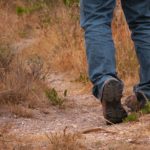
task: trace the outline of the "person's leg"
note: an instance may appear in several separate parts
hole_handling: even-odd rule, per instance
[[[97,98],[101,99],[103,86],[105,81],[111,78],[115,78],[117,79],[116,67],[115,62],[115,51],[114,44],[112,39],[111,24],[113,13],[113,12],[115,5],[115,0],[80,0],[81,16],[81,25],[83,28],[85,32],[85,40],[87,56],[88,63],[89,69],[89,75],[90,79],[94,85],[93,92],[93,93]]]
[[[132,31],[132,38],[135,44],[136,51],[140,66],[140,83],[134,87],[134,92],[137,93],[143,93],[150,101],[150,1],[148,0],[143,1],[141,0],[122,0],[122,5],[126,18],[127,21],[129,25],[130,30]]]
[[[115,5],[115,0],[82,0],[80,1],[81,13],[81,25],[83,28],[85,32],[85,37],[87,56],[89,68],[89,73],[90,79],[94,85],[93,92],[94,95],[101,100],[102,104],[104,117],[108,120],[107,123],[109,124],[110,122],[115,123],[120,123],[127,115],[121,104],[121,100],[123,88],[123,83],[118,79],[116,71],[115,58],[115,51],[114,44],[112,39],[111,24],[113,13],[113,12]]]

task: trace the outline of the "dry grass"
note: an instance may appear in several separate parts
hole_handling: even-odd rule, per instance
[[[19,137],[15,135],[12,135],[8,132],[11,130],[12,124],[9,122],[8,122],[3,125],[1,125],[0,132],[0,149],[3,150],[31,150],[33,149],[32,145],[27,143],[26,144],[22,143],[25,141],[21,141]]]
[[[79,24],[79,9],[77,6],[73,6],[69,8],[66,8],[66,6],[62,4],[61,5],[59,10],[59,14],[56,7],[54,10],[55,13],[56,11],[56,15],[52,16],[52,20],[56,20],[54,19],[57,18],[57,22],[53,21],[54,22],[47,34],[49,39],[51,39],[52,43],[53,43],[51,51],[50,50],[51,54],[50,54],[52,59],[50,61],[51,68],[54,70],[65,71],[72,71],[72,70],[77,73],[86,73],[87,66],[85,52],[83,42],[83,36],[82,31]]]
[[[8,138],[10,129],[11,129],[12,125],[10,122],[8,122],[6,123],[2,125],[1,124],[0,131],[0,147],[2,150],[5,149],[9,149],[13,146],[11,144],[11,147],[9,142],[11,141],[7,139],[10,139]]]
[[[79,9],[78,5],[64,6],[63,0],[59,0],[57,3],[54,1],[39,1],[38,6],[36,1],[24,1],[18,0],[10,1],[0,0],[0,65],[0,103],[20,105],[26,105],[26,107],[34,108],[42,105],[41,102],[47,104],[43,96],[44,94],[43,89],[46,89],[43,82],[46,77],[47,72],[55,71],[64,72],[73,72],[75,77],[81,82],[88,82],[87,73],[87,65],[82,30],[79,24]],[[138,67],[133,44],[130,37],[130,33],[125,21],[123,14],[120,10],[120,8],[117,8],[112,26],[114,39],[117,50],[116,59],[117,57],[117,69],[120,77],[125,80],[127,85],[136,83],[138,79]],[[37,39],[36,43],[33,44],[16,52],[13,46],[15,43],[30,38]],[[127,92],[131,91],[127,88]]]
[[[81,135],[76,133],[68,133],[67,134],[66,129],[62,132],[64,133],[59,133],[51,134],[51,136],[49,136],[47,135],[48,138],[50,143],[49,150],[86,150],[86,147],[83,145],[82,140],[83,140]]]
[[[31,90],[33,82],[32,76],[26,73],[25,68],[24,69],[22,62],[17,58],[9,67],[9,71],[5,71],[4,74],[4,75],[1,79],[2,85],[3,83],[3,91],[2,89],[0,96],[1,98],[1,102],[12,103],[21,103],[19,102],[24,101],[28,98],[29,94],[30,89]]]
[[[73,71],[80,76],[80,73],[85,74],[87,71],[87,67],[85,51],[83,39],[83,33],[79,25],[79,11],[78,7],[74,6],[68,9],[63,5],[62,4],[59,10],[60,13],[57,13],[57,8],[53,10],[55,12],[54,19],[52,15],[52,17],[53,23],[47,33],[47,41],[51,41],[52,45],[49,45],[50,49],[50,58],[49,66],[50,66],[52,70],[63,71]],[[116,11],[114,17],[113,23],[112,25],[113,31],[113,35],[117,51],[116,57],[117,61],[117,68],[119,75],[122,79],[127,80],[130,76],[133,80],[134,78],[137,82],[138,76],[138,65],[132,41],[130,37],[130,32],[128,28],[123,14],[119,7]],[[55,18],[59,19],[57,20],[59,21],[54,21]],[[119,34],[122,33],[121,35]]]
[[[30,109],[19,105],[12,105],[10,108],[12,114],[13,114],[17,117],[31,118],[33,117],[33,110]]]
[[[23,1],[15,1],[8,5],[6,2],[5,7],[7,9],[2,9],[2,14],[0,20],[4,20],[7,22],[1,22],[1,26],[3,33],[12,33],[8,35],[13,35],[16,40],[23,37],[19,37],[21,32],[21,36],[28,33],[26,28],[30,28],[32,33],[32,30],[35,34],[38,28],[41,37],[38,43],[26,50],[26,54],[27,53],[31,52],[31,54],[39,53],[44,59],[47,63],[48,69],[58,71],[73,71],[77,74],[82,73],[87,73],[87,66],[85,53],[83,41],[83,35],[81,29],[79,25],[79,8],[76,4],[70,7],[66,7],[62,2],[62,0],[59,0],[57,4],[53,5],[54,4],[46,3],[40,10],[40,16],[38,10],[22,16],[18,16],[15,11],[15,8],[19,6],[29,8],[33,7],[34,2],[26,3]],[[130,77],[138,79],[138,67],[133,44],[130,37],[130,33],[125,21],[123,14],[118,8],[114,16],[113,27],[113,35],[115,42],[117,50],[117,56],[116,54],[117,62],[117,69],[121,78],[125,79]],[[6,27],[8,26],[3,27],[3,23],[4,24],[9,26],[12,19],[12,27]],[[11,38],[6,35],[6,41]],[[45,20],[41,20],[42,17]],[[57,11],[59,7],[59,12]],[[19,35],[16,34],[19,33]]]
[[[24,135],[23,137],[19,135],[17,136],[14,134],[10,134],[10,131],[13,125],[10,120],[10,122],[6,122],[6,123],[0,126],[0,147],[2,150],[4,149],[11,150],[15,149],[16,150],[38,150],[43,149],[43,145],[42,142],[46,143],[44,145],[44,149],[49,150],[85,150],[87,149],[84,145],[83,143],[85,139],[80,134],[76,133],[69,133],[66,128],[64,129],[62,133],[55,133],[48,135]]]
[[[79,8],[75,5],[71,7],[67,7],[59,0],[59,4],[55,5],[49,10],[50,6],[44,8],[47,13],[50,14],[50,18],[48,18],[47,14],[43,12],[41,14],[45,17],[45,21],[50,19],[50,21],[45,28],[44,22],[40,22],[40,24],[38,20],[42,17],[38,18],[38,13],[32,13],[28,15],[24,15],[23,21],[21,17],[17,17],[18,24],[23,27],[25,27],[24,21],[26,21],[27,26],[31,26],[34,30],[36,29],[35,25],[31,19],[35,21],[37,26],[40,25],[40,33],[41,37],[40,42],[26,50],[32,53],[38,53],[43,56],[47,63],[49,69],[53,70],[62,71],[74,71],[77,73],[87,73],[87,66],[85,53],[83,41],[83,35],[81,29],[79,25]],[[121,78],[125,79],[129,76],[133,77],[138,79],[137,70],[138,72],[138,67],[133,44],[130,37],[130,33],[125,21],[123,14],[118,8],[114,16],[113,27],[113,34],[117,50],[117,66],[119,74]],[[23,3],[19,4],[19,6],[23,6]],[[59,12],[57,11],[59,6]],[[120,37],[120,32],[122,34]],[[23,32],[23,30],[20,31]],[[14,14],[15,17],[15,13]]]
[[[42,71],[42,63],[41,59],[37,55],[35,56],[26,58],[23,53],[18,53],[20,54],[13,53],[13,55],[10,55],[12,51],[11,49],[0,49],[0,57],[2,58],[0,62],[0,91],[0,104],[3,105],[7,104],[7,105],[11,106],[10,112],[17,115],[17,116],[24,117],[32,117],[32,111],[29,110],[28,107],[33,109],[34,108],[39,106],[42,107],[43,105],[44,98],[44,92],[43,92],[46,87],[44,83],[41,79],[42,74],[41,69]],[[46,101],[45,104],[47,104]]]

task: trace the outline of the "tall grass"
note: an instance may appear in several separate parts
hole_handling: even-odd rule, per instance
[[[38,68],[38,74],[42,74],[42,71],[46,71],[73,72],[77,76],[83,75],[87,74],[87,66],[85,49],[84,44],[83,32],[79,24],[79,6],[76,0],[74,1],[70,1],[58,0],[57,2],[53,0],[49,1],[48,0],[30,1],[21,0],[9,1],[1,0],[0,3],[0,30],[0,38],[2,45],[9,45],[10,47],[15,43],[29,38],[38,39],[36,43],[32,45],[27,48],[23,49],[23,54],[25,58],[30,57],[32,64],[30,69],[35,72],[36,67]],[[130,32],[128,28],[123,14],[119,5],[115,12],[112,26],[113,30],[113,36],[116,48],[117,70],[121,78],[125,80],[129,78],[136,80],[138,79],[138,64],[136,58],[133,44],[130,37]],[[1,69],[6,67],[10,62],[11,65],[11,53],[7,54],[6,47],[1,47],[0,54],[1,58],[1,53],[6,52],[7,58],[5,55],[0,61]],[[28,80],[24,79],[25,72],[22,70],[23,72],[19,78],[20,81],[16,83],[12,83],[17,85],[23,83],[27,85]],[[15,69],[9,74],[10,78],[17,79]],[[44,70],[40,70],[44,63]],[[37,60],[39,64],[35,67]],[[23,62],[23,66],[27,63]],[[12,65],[17,66],[17,63]],[[35,56],[39,57],[31,58]],[[43,58],[38,60],[37,58]]]
[[[87,73],[87,66],[85,50],[83,32],[80,27],[79,24],[79,7],[77,6],[70,6],[70,8],[67,7],[62,4],[60,7],[59,12],[53,19],[58,19],[57,22],[53,20],[53,24],[51,27],[52,31],[50,32],[51,36],[49,37],[50,41],[52,41],[54,37],[56,43],[53,46],[53,51],[51,51],[53,54],[53,59],[51,59],[52,68],[61,71],[67,71],[74,70],[77,74],[82,73]],[[136,81],[138,78],[138,68],[139,68],[136,57],[134,46],[132,41],[130,37],[130,32],[126,23],[126,21],[122,11],[121,12],[120,5],[119,5],[116,10],[114,16],[113,22],[112,24],[113,36],[116,48],[116,52],[117,70],[120,77],[125,80],[129,78],[134,78]]]
[[[48,65],[51,66],[51,69],[59,71],[68,71],[73,70],[79,73],[86,73],[87,71],[86,55],[85,54],[84,41],[82,29],[80,28],[79,21],[79,6],[77,5],[78,1],[76,0],[58,0],[57,2],[44,0],[35,1],[34,0],[30,1],[17,1],[13,2],[12,9],[5,4],[7,9],[3,12],[3,16],[7,11],[8,18],[14,17],[16,18],[16,22],[11,22],[13,28],[17,22],[18,28],[20,34],[16,35],[16,30],[11,28],[7,27],[4,34],[10,32],[9,30],[15,31],[11,34],[16,37],[23,34],[23,35],[27,34],[25,29],[26,25],[31,26],[34,31],[38,28],[43,35],[40,45],[38,48],[42,49],[40,53],[44,53],[48,55]],[[117,51],[116,57],[117,59],[117,69],[120,76],[124,79],[128,77],[137,77],[137,71],[138,67],[133,44],[130,37],[130,32],[128,28],[123,14],[120,10],[120,6],[118,6],[115,15],[114,13],[114,18],[112,26],[113,30],[113,35]],[[11,19],[4,23],[8,25]],[[9,5],[10,7],[12,2],[11,1]],[[16,16],[19,14],[22,16]]]

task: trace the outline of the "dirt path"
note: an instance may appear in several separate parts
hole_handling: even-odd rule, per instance
[[[11,118],[11,122],[12,123],[14,124],[14,130],[11,131],[14,132],[22,132],[22,134],[26,134],[30,133],[37,134],[41,134],[46,132],[50,132],[61,131],[67,126],[70,129],[75,131],[76,130],[78,131],[83,128],[89,128],[97,126],[105,126],[105,124],[102,118],[102,115],[101,108],[98,101],[97,103],[94,98],[91,94],[80,94],[82,90],[84,87],[83,85],[79,83],[74,82],[73,83],[71,78],[70,77],[68,81],[68,77],[64,74],[58,74],[54,73],[49,76],[48,80],[48,84],[52,87],[56,89],[60,95],[64,92],[65,89],[67,89],[68,93],[66,105],[64,109],[60,109],[57,107],[52,106],[49,108],[45,108],[42,113],[41,110],[34,110],[34,115],[35,117],[30,119],[18,118]],[[9,121],[10,119],[4,115],[4,116],[1,116],[0,124],[1,123],[5,121]]]
[[[30,137],[33,145],[40,146],[44,149],[44,138],[45,133],[50,134],[48,133],[55,132],[62,132],[67,125],[69,131],[77,132],[86,129],[99,127],[101,130],[84,135],[85,140],[84,143],[87,147],[87,149],[130,149],[139,148],[150,149],[150,126],[149,128],[150,122],[150,115],[145,116],[141,118],[140,122],[132,123],[126,123],[118,125],[108,126],[105,125],[105,122],[102,116],[102,110],[101,106],[89,92],[84,93],[83,91],[85,86],[80,83],[72,82],[73,80],[69,75],[65,74],[51,73],[48,78],[47,81],[50,86],[55,88],[59,92],[60,96],[67,88],[68,92],[66,105],[66,109],[60,109],[56,107],[52,106],[47,108],[43,111],[34,109],[34,117],[30,119],[20,118],[16,118],[15,116],[11,116],[1,115],[0,118],[0,125],[2,126],[4,123],[11,124],[11,129],[9,129],[9,134],[16,135],[21,138],[25,138],[26,139]],[[37,142],[35,139],[38,139],[38,144]]]
[[[135,149],[150,149],[150,115],[147,115],[140,118],[139,122],[129,123],[125,123],[117,125],[110,126],[106,126],[105,121],[102,114],[102,108],[99,101],[97,101],[85,87],[86,86],[81,83],[73,81],[75,80],[70,74],[64,73],[58,73],[54,72],[49,74],[46,81],[49,86],[54,88],[58,91],[59,95],[63,95],[64,91],[67,90],[67,95],[64,109],[60,109],[54,106],[48,106],[45,108],[37,108],[33,110],[34,116],[35,117],[27,119],[23,118],[18,118],[9,114],[4,112],[0,116],[0,129],[1,127],[0,137],[3,130],[9,134],[23,140],[25,143],[24,149],[36,149],[47,150],[48,140],[45,134],[56,133],[62,133],[67,126],[67,131],[76,133],[88,129],[98,128],[98,130],[83,135],[83,143],[87,148],[85,149],[91,150],[95,150],[104,149],[113,150],[120,149],[118,150]],[[33,44],[36,40],[30,40],[17,45],[14,48],[17,52]],[[5,141],[6,145],[9,143]],[[4,149],[0,147],[0,150]],[[0,111],[3,111],[2,108]],[[27,146],[30,145],[30,147]]]

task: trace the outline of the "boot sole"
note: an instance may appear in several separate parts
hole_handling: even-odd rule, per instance
[[[106,120],[109,120],[105,122],[108,124],[112,124],[121,123],[126,116],[127,118],[127,114],[126,112],[122,106],[121,104],[121,100],[123,89],[123,85],[118,81],[114,79],[110,79],[112,80],[107,81],[107,84],[106,82],[103,90],[102,101],[103,106],[105,106],[105,108],[103,108],[103,113]]]

